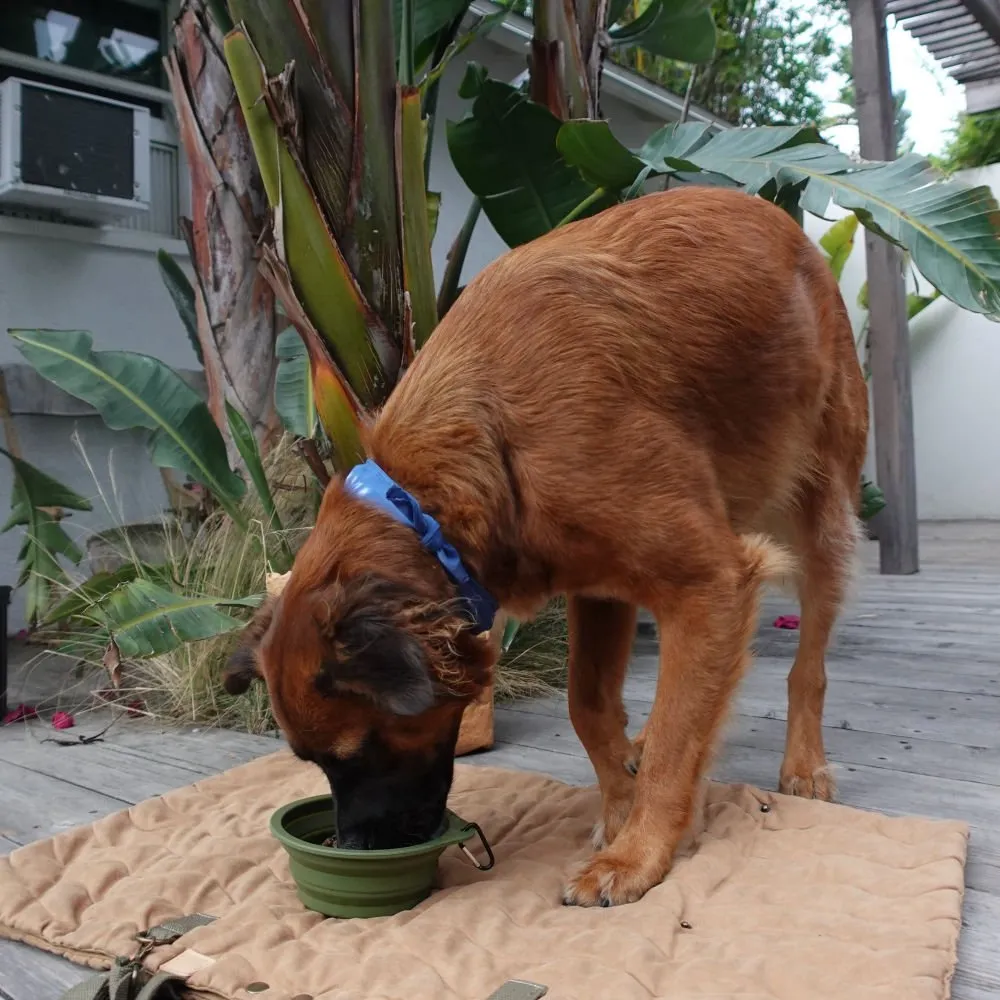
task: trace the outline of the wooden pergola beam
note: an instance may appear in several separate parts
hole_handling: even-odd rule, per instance
[[[902,255],[898,248],[866,231],[866,254],[869,300],[869,338],[877,477],[887,503],[873,524],[880,544],[880,567],[882,574],[909,574],[919,571],[918,534],[910,349]],[[848,0],[852,39],[853,69],[859,127],[861,157],[874,160],[893,160],[897,155],[884,0]]]

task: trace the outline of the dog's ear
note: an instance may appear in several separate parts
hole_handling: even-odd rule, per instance
[[[377,609],[364,608],[355,610],[338,621],[314,686],[322,694],[331,698],[340,694],[355,694],[366,698],[387,713],[403,716],[420,715],[435,704],[435,691],[424,649],[418,639]]]
[[[261,678],[255,650],[240,646],[230,657],[222,674],[222,684],[225,691],[231,695],[240,695],[246,692],[253,681]]]
[[[413,620],[405,611],[409,598],[404,589],[388,581],[368,577],[350,587],[332,586],[318,599],[316,619],[322,637],[324,652],[321,669],[315,680],[316,689],[326,697],[348,694],[364,697],[387,713],[402,716],[416,716],[433,707],[437,694],[425,648],[417,631],[412,628]]]
[[[273,618],[275,598],[267,597],[242,633],[239,644],[230,657],[222,674],[222,682],[224,690],[231,695],[239,695],[246,692],[253,681],[261,678],[258,657],[258,647]]]

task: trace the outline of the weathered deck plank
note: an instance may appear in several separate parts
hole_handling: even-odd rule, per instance
[[[882,811],[965,819],[972,827],[959,968],[952,988],[955,1000],[1000,999],[1000,955],[995,947],[1000,928],[1000,525],[925,526],[924,572],[915,577],[887,578],[870,575],[861,582],[831,646],[825,742],[838,779],[841,802]],[[166,729],[135,721],[113,727],[102,744],[64,748],[38,742],[38,727],[0,732],[0,852],[244,762],[280,747],[274,739],[218,730]],[[775,615],[796,610],[793,600],[774,594],[766,601],[756,645],[759,656],[740,693],[713,771],[714,777],[775,788],[784,740],[785,678],[795,653],[798,634],[770,627]],[[568,720],[564,696],[499,708],[496,749],[466,762],[542,772],[572,783],[592,783],[593,771]],[[11,1000],[47,1000],[85,973],[68,963],[7,942],[0,942],[0,994]],[[657,667],[655,640],[639,638],[625,692],[634,727],[646,717],[653,695]],[[41,665],[26,688],[34,695],[52,690],[53,670]],[[63,704],[86,694],[86,683],[64,688]],[[101,728],[102,714],[85,717],[87,732]]]

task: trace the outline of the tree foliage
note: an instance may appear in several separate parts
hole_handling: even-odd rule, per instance
[[[835,50],[830,32],[842,15],[827,5],[818,4],[804,11],[774,0],[715,0],[712,6],[717,42],[714,57],[696,73],[691,93],[692,103],[733,124],[746,125],[818,123],[823,116],[823,101],[812,89],[829,71]],[[675,93],[685,94],[692,69],[686,62],[657,58],[634,46],[610,57],[636,70]],[[633,18],[646,7],[643,0],[630,5]]]
[[[950,141],[937,165],[946,172],[981,167],[1000,161],[1000,110],[973,115],[961,115]]]

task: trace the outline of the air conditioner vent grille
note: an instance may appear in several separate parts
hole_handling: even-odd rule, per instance
[[[133,119],[132,110],[124,106],[94,101],[70,93],[25,84],[21,90],[22,113],[21,154],[20,174],[24,183],[95,195],[126,199],[133,199],[135,177]]]

